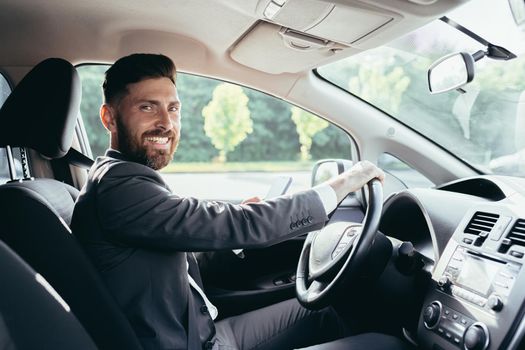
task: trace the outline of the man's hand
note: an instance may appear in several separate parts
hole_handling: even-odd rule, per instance
[[[385,177],[384,172],[369,161],[362,161],[357,163],[349,170],[326,182],[328,184],[333,188],[336,194],[338,202],[342,201],[349,193],[358,190],[372,179],[377,177],[383,184]]]
[[[241,202],[241,204],[256,203],[260,202],[263,200],[259,197],[255,196],[256,197],[253,197],[246,199]]]

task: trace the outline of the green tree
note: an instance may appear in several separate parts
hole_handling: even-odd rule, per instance
[[[228,160],[241,162],[246,161],[294,161],[298,159],[300,145],[295,125],[291,119],[290,105],[283,101],[255,90],[244,88],[242,89],[249,99],[248,106],[253,124],[253,132],[230,153],[228,155]]]
[[[99,116],[99,112],[102,101],[102,85],[104,78],[104,73],[108,67],[104,65],[88,65],[79,67],[78,71],[82,82],[82,94],[81,113],[84,124],[89,140],[93,156],[98,156],[103,155],[105,151],[109,146],[109,134],[103,126]]]
[[[312,146],[310,150],[310,154],[313,160],[328,158],[342,158],[349,159],[352,157],[351,148],[351,140],[348,134],[334,125],[330,124],[328,127],[316,133],[312,138]]]
[[[181,115],[182,117],[181,122],[182,124],[181,137],[178,149],[174,156],[174,163],[181,162],[209,162],[218,155],[218,152],[212,144],[209,137],[207,137],[204,131],[204,120],[201,114],[203,109],[211,100],[213,91],[219,83],[218,81],[191,75],[178,73],[177,76],[177,90],[182,104]]]
[[[305,111],[301,109],[294,106],[291,110],[292,110],[292,119],[296,125],[296,129],[299,136],[299,141],[301,145],[300,149],[301,151],[301,160],[308,160],[312,157],[310,155],[310,151],[312,144],[312,137],[318,132],[324,129],[329,125],[328,122]]]
[[[241,87],[226,83],[222,83],[215,88],[213,92],[213,99],[202,109],[202,114],[204,118],[204,129],[206,134],[211,140],[215,148],[219,149],[219,160],[225,162],[227,159],[227,154],[230,152],[252,132],[252,121],[250,117],[250,111],[248,108],[248,98],[244,93]]]

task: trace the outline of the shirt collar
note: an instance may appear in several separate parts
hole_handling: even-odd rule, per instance
[[[119,151],[111,148],[110,148],[106,150],[105,155],[107,157],[109,157],[121,160],[129,161],[131,159]]]

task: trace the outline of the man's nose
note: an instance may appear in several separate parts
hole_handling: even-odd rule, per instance
[[[170,116],[169,112],[165,109],[163,109],[159,112],[157,120],[156,127],[161,128],[165,130],[171,130],[173,127],[173,121]]]

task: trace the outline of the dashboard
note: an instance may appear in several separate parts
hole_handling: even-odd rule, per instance
[[[389,236],[401,241],[410,241],[418,253],[433,263],[431,270],[432,278],[426,291],[417,327],[417,341],[422,349],[465,349],[469,350],[520,349],[525,331],[525,239],[525,179],[500,176],[481,176],[457,181],[429,189],[409,189],[393,193],[385,201],[380,231]]]

